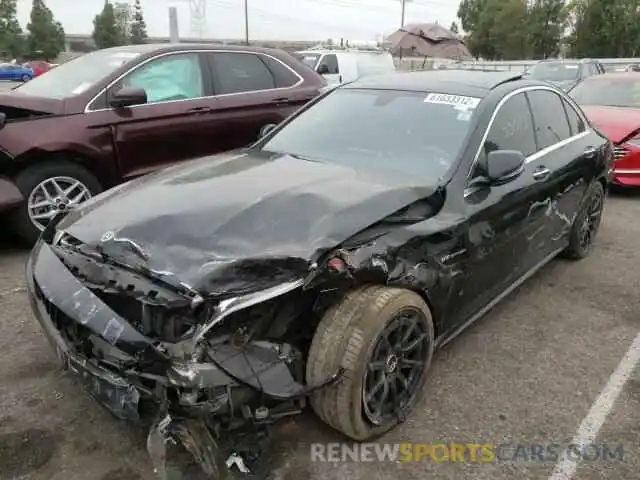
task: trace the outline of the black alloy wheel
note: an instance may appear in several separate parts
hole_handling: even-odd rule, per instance
[[[403,421],[406,417],[408,408],[421,385],[428,357],[430,339],[425,327],[425,316],[420,310],[409,307],[398,312],[381,332],[371,352],[363,384],[363,411],[367,419],[376,426]]]
[[[586,252],[590,250],[599,227],[602,215],[604,203],[604,195],[598,192],[593,195],[587,205],[586,212],[580,226],[580,242],[579,244],[581,249]]]

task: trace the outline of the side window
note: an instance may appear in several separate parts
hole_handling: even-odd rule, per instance
[[[561,97],[551,91],[545,90],[534,90],[527,93],[531,106],[533,114],[538,150],[541,150],[564,140],[571,136],[571,132],[568,120],[563,106]]]
[[[536,152],[536,146],[531,115],[525,95],[521,93],[512,97],[501,106],[490,128],[477,166],[472,177],[485,176],[489,152],[496,150],[514,150],[521,151],[526,157]]]
[[[326,65],[328,69],[328,74],[340,74],[339,70],[337,56],[334,54],[326,54],[322,59],[320,63],[317,68],[318,70],[320,67],[320,65]]]
[[[576,135],[586,130],[586,126],[584,122],[580,116],[576,111],[573,106],[568,103],[567,101],[563,100],[563,104],[568,118],[572,136],[573,135]]]
[[[149,103],[205,97],[205,92],[199,54],[195,53],[187,54],[177,54],[164,56],[147,62],[126,76],[111,89],[112,94],[121,88],[129,87],[145,89]]]
[[[221,53],[213,53],[214,67],[214,74],[217,94],[227,94],[245,92],[266,90],[276,88],[276,83],[274,76],[257,54],[250,53],[219,52]]]
[[[272,73],[275,80],[275,86],[278,88],[284,88],[296,85],[301,80],[296,73],[279,61],[267,55],[260,55],[260,57]]]

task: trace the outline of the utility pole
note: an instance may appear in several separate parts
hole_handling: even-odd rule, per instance
[[[249,45],[249,25],[248,4],[248,0],[244,0],[244,12],[245,32],[245,41],[246,45]]]
[[[412,1],[413,0],[400,0],[401,2],[401,19],[400,28],[403,28],[405,24],[405,18],[406,8],[406,4]]]

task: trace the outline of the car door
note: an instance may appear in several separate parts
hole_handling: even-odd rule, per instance
[[[215,110],[210,115],[212,123],[216,126],[210,131],[210,136],[215,142],[217,151],[225,151],[247,146],[258,140],[261,128],[269,124],[278,124],[299,107],[312,98],[310,92],[305,92],[296,88],[304,80],[297,73],[274,58],[267,55],[250,52],[217,51],[206,54],[212,76],[216,98]]]
[[[531,166],[526,164],[523,173],[507,183],[487,187],[485,182],[489,152],[496,150],[518,150],[528,157],[536,153],[532,115],[524,92],[519,92],[505,99],[496,112],[479,155],[471,171],[468,186],[464,193],[468,219],[465,236],[465,259],[463,263],[464,275],[459,275],[455,290],[458,296],[451,304],[449,316],[452,320],[451,328],[455,328],[486,306],[524,274],[520,258],[529,247],[527,240],[529,218],[544,215],[545,208],[540,201],[544,196],[531,177]]]
[[[545,196],[539,200],[547,206],[544,214],[529,218],[528,230],[531,236],[530,248],[523,260],[526,268],[530,268],[558,249],[562,248],[572,224],[575,213],[589,181],[588,157],[595,157],[598,146],[590,146],[585,143],[586,133],[579,121],[573,128],[569,120],[564,100],[559,94],[549,89],[542,88],[528,91],[527,96],[533,113],[537,150],[527,161],[532,180]]]
[[[89,106],[87,113],[90,117],[89,125],[96,130],[106,127],[110,129],[119,170],[124,179],[132,178],[172,164],[206,154],[211,152],[210,119],[204,114],[211,109],[214,102],[210,80],[205,73],[204,61],[198,52],[183,51],[160,55],[138,65],[113,84]],[[143,89],[147,95],[147,103],[124,108],[110,108],[109,99],[124,87]]]
[[[342,73],[339,67],[338,56],[334,53],[327,53],[322,56],[318,63],[316,70],[319,73],[326,79],[329,85],[337,85],[342,83]]]

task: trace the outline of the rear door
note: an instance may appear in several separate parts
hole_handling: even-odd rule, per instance
[[[250,145],[258,139],[260,130],[265,125],[279,123],[314,96],[311,90],[302,88],[303,80],[295,71],[275,58],[265,54],[248,52],[215,51],[206,54],[213,82],[216,99],[215,110],[209,114],[211,121],[216,127],[209,132],[219,151],[235,149]]]
[[[589,182],[594,178],[588,167],[589,161],[587,157],[595,158],[597,146],[589,146],[587,140],[588,134],[584,129],[584,123],[573,117],[571,123],[567,114],[566,104],[560,95],[550,89],[537,89],[526,92],[533,112],[537,149],[536,153],[527,159],[528,170],[532,180],[541,194],[540,200],[545,206],[543,213],[530,217],[528,229],[531,236],[529,253],[523,259],[526,268],[530,268],[558,249],[563,247],[581,199]]]
[[[212,109],[215,102],[209,77],[205,74],[206,66],[199,52],[174,52],[150,59],[137,66],[108,88],[105,94],[97,99],[90,107],[91,128],[107,126],[111,129],[115,152],[122,177],[126,179],[138,176],[168,165],[210,153],[213,149],[210,135],[211,123],[206,113]],[[145,90],[148,100],[146,104],[119,109],[109,108],[109,99],[123,87],[138,87]]]

